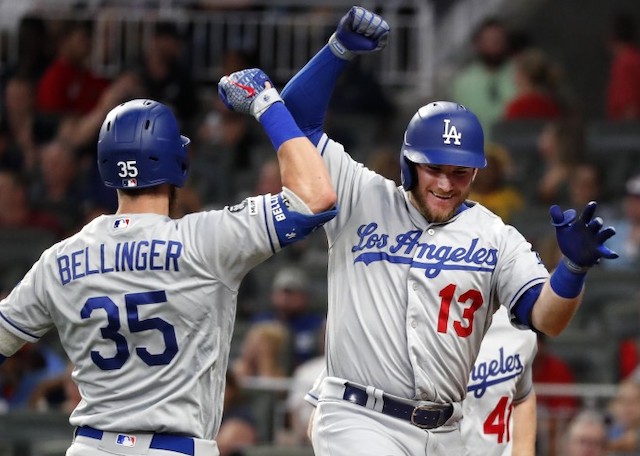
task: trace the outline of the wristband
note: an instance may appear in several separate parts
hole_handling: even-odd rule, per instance
[[[572,299],[578,296],[581,292],[583,288],[586,275],[586,270],[579,272],[571,269],[564,257],[559,263],[557,267],[550,277],[550,285],[553,291],[562,298]]]
[[[355,57],[355,53],[347,49],[338,39],[334,32],[329,39],[328,44],[333,54],[337,57],[344,60],[351,60]]]
[[[282,144],[288,140],[299,137],[305,137],[305,136],[295,122],[293,118],[282,101],[274,103],[261,115],[259,120],[272,143],[276,153]]]

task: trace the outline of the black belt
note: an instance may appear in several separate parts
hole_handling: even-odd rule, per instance
[[[414,406],[393,399],[383,393],[383,399],[382,413],[397,418],[407,421],[416,426],[423,429],[433,429],[441,426],[453,415],[453,405],[449,404],[433,404]],[[342,399],[361,406],[366,406],[369,396],[365,390],[352,384],[346,383]]]
[[[194,456],[194,450],[195,444],[193,438],[186,437],[167,434],[154,434],[152,437],[149,448],[162,450],[166,450],[184,454],[190,456]],[[101,440],[103,436],[103,431],[87,426],[77,427],[74,435],[82,436],[98,440]],[[128,436],[128,433],[119,433],[124,437]]]

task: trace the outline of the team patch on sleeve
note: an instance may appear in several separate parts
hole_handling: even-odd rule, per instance
[[[232,206],[227,206],[226,209],[230,212],[235,213],[240,212],[248,207],[249,215],[253,216],[258,214],[256,199],[252,197],[248,198],[237,204]]]

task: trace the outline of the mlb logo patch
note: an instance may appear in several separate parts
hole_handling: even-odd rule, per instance
[[[123,187],[137,187],[137,179],[133,178],[129,179],[125,179],[122,181]]]
[[[116,444],[121,446],[128,447],[133,447],[135,446],[136,438],[135,436],[131,435],[122,434],[118,434],[116,438]]]
[[[115,220],[114,219],[113,228],[117,230],[119,229],[123,229],[129,226],[130,222],[130,218],[119,218]]]

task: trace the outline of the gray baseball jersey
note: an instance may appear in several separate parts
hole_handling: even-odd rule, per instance
[[[465,397],[468,377],[498,302],[510,308],[529,287],[546,282],[548,272],[522,234],[478,203],[468,202],[467,208],[445,223],[429,224],[410,202],[404,190],[351,159],[342,146],[323,135],[317,147],[325,160],[337,192],[341,213],[325,226],[329,245],[327,346],[327,375],[374,387],[403,398],[445,403],[460,402]]]
[[[471,372],[467,389],[468,393],[463,403],[463,418],[461,422],[461,431],[469,456],[506,456],[512,454],[513,419],[512,414],[513,406],[526,399],[532,391],[532,363],[537,349],[535,332],[514,328],[511,324],[506,310],[503,306],[494,314],[493,321],[482,343],[478,357]]]
[[[238,288],[242,278],[249,270],[282,248],[280,223],[284,224],[279,195],[249,198],[240,204],[223,210],[196,213],[177,220],[154,214],[140,214],[100,216],[88,224],[77,234],[47,249],[21,282],[0,305],[0,325],[28,342],[35,342],[51,328],[57,327],[64,349],[74,366],[73,376],[83,399],[70,418],[71,425],[87,425],[104,431],[125,432],[155,431],[213,440],[221,421],[223,389],[235,313]]]

